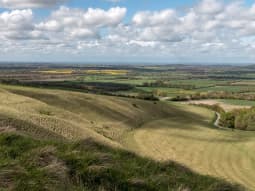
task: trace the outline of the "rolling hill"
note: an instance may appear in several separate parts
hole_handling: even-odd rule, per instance
[[[210,129],[212,119],[207,116],[213,114],[207,110],[199,110],[186,106],[170,105],[163,102],[156,102],[133,99],[113,97],[60,90],[1,85],[0,90],[0,148],[1,152],[0,159],[0,187],[9,190],[66,190],[180,190],[206,190],[210,191],[229,190],[242,190],[238,186],[234,186],[220,179],[210,177],[204,174],[219,175],[224,178],[221,174],[215,174],[205,171],[200,171],[191,165],[192,169],[205,175],[200,175],[177,163],[187,164],[185,159],[195,159],[188,150],[196,152],[197,147],[187,140],[192,140],[193,132],[197,132],[199,136],[197,143],[201,144],[203,140],[201,132],[205,134],[207,130],[210,136],[217,136],[213,132],[222,133],[217,130]],[[171,147],[171,141],[175,145],[184,145],[186,154],[183,159],[177,152],[176,158],[169,157],[172,152],[167,149]],[[241,173],[237,174],[234,183],[245,183]],[[250,167],[250,162],[246,167],[246,162],[250,160],[249,155],[244,155],[248,158],[241,162],[244,168]],[[162,131],[171,127],[177,135],[175,140],[171,131]],[[244,137],[240,142],[249,144],[251,150],[253,142],[246,142]],[[223,137],[214,140],[215,144],[221,143]],[[138,155],[132,154],[126,150],[135,151]],[[252,188],[252,181],[248,179],[249,187]],[[186,132],[192,127],[191,134]],[[200,157],[208,157],[202,153]],[[182,138],[188,141],[182,143]],[[164,135],[159,136],[161,130]],[[217,153],[216,157],[223,157]],[[200,158],[197,154],[198,162],[200,162]],[[247,175],[253,178],[252,173]],[[167,144],[161,148],[162,143]],[[168,159],[177,161],[173,163]],[[239,151],[234,149],[234,154]],[[179,131],[176,125],[180,125]],[[157,149],[163,150],[157,153]],[[239,141],[236,136],[235,142]],[[174,139],[167,142],[169,138]],[[147,156],[145,158],[137,155]],[[234,162],[230,161],[232,167]],[[209,145],[204,144],[203,148]],[[228,180],[233,180],[227,176]],[[165,161],[156,161],[161,159]]]

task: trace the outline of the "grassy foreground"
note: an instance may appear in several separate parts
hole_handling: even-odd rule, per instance
[[[54,142],[35,140],[26,136],[8,133],[0,134],[0,190],[24,190],[37,191],[50,190],[54,191],[61,190],[108,190],[174,190],[189,190],[220,191],[220,190],[229,191],[239,190],[238,188],[217,179],[196,174],[185,168],[173,162],[169,162],[161,163],[139,157],[127,152],[116,149],[112,149],[97,143],[90,139],[76,142]]]

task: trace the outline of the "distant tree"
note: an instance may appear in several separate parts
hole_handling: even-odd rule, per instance
[[[234,114],[230,112],[225,112],[227,113],[223,113],[221,116],[221,125],[228,128],[234,129],[235,127],[235,116]]]
[[[248,122],[243,115],[238,115],[240,116],[236,116],[235,119],[235,128],[237,129],[246,130],[247,128]]]
[[[166,97],[167,96],[167,92],[162,91],[158,89],[154,89],[156,90],[152,90],[154,91],[152,92],[155,97]]]

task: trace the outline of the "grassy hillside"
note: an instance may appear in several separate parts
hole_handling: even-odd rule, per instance
[[[214,113],[200,107],[180,105],[176,104],[175,107],[179,107],[180,110],[178,115],[174,118],[172,117],[158,120],[146,123],[142,127],[131,132],[125,137],[125,145],[140,155],[149,157],[159,161],[166,161],[170,160],[177,161],[189,167],[195,171],[206,175],[210,175],[224,178],[230,181],[242,184],[251,190],[255,190],[255,156],[254,152],[255,144],[255,133],[251,132],[224,130],[216,129],[209,123],[214,116]],[[190,111],[190,118],[186,117],[184,118],[180,113],[181,110],[186,111]],[[194,118],[194,113],[201,116]],[[169,107],[174,107],[171,103]]]
[[[2,125],[9,125],[14,126],[19,123],[18,129],[22,130],[29,131],[37,136],[55,137],[59,135],[68,139],[77,140],[92,137],[102,142],[117,145],[117,143],[125,132],[141,126],[145,123],[170,116],[175,116],[179,113],[179,109],[174,107],[170,107],[160,102],[153,102],[134,99],[122,98],[98,95],[67,91],[32,88],[13,86],[2,86],[0,88],[0,118],[2,118]],[[189,117],[184,111],[181,115]],[[28,126],[33,126],[33,128],[25,128]]]
[[[74,92],[55,90],[50,90],[9,86],[1,86],[0,93],[0,117],[7,120],[1,121],[7,125],[24,124],[37,127],[25,129],[42,137],[42,128],[47,137],[49,133],[53,136],[60,135],[66,138],[75,140],[90,137],[96,138],[98,140],[110,143],[114,142],[110,140],[117,140],[119,137],[125,130],[139,126],[146,121],[165,116],[171,111],[166,107],[162,108],[162,104],[160,103],[147,102],[139,100],[134,100],[88,94]],[[21,128],[20,126],[16,128]]]
[[[163,102],[153,102],[131,99],[105,96],[66,91],[0,85],[0,189],[17,190],[186,190],[209,190],[213,191],[228,190],[239,190],[236,186],[234,187],[218,179],[196,174],[174,162],[155,162],[121,150],[123,146],[123,137],[139,129],[143,130],[147,125],[166,120],[173,121],[182,120],[182,125],[191,121],[193,125],[200,123],[204,126],[210,127],[211,119],[201,118],[201,114],[192,108],[184,110],[177,105],[168,105]],[[156,123],[158,128],[164,127],[164,123]],[[157,139],[163,141],[166,137],[162,136]],[[207,115],[208,110],[202,114]]]

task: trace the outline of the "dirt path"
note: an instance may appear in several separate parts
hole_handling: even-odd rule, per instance
[[[220,113],[217,112],[215,113],[217,117],[214,123],[214,127],[215,126],[218,128],[222,128],[224,127],[220,126],[220,121],[221,117]]]

